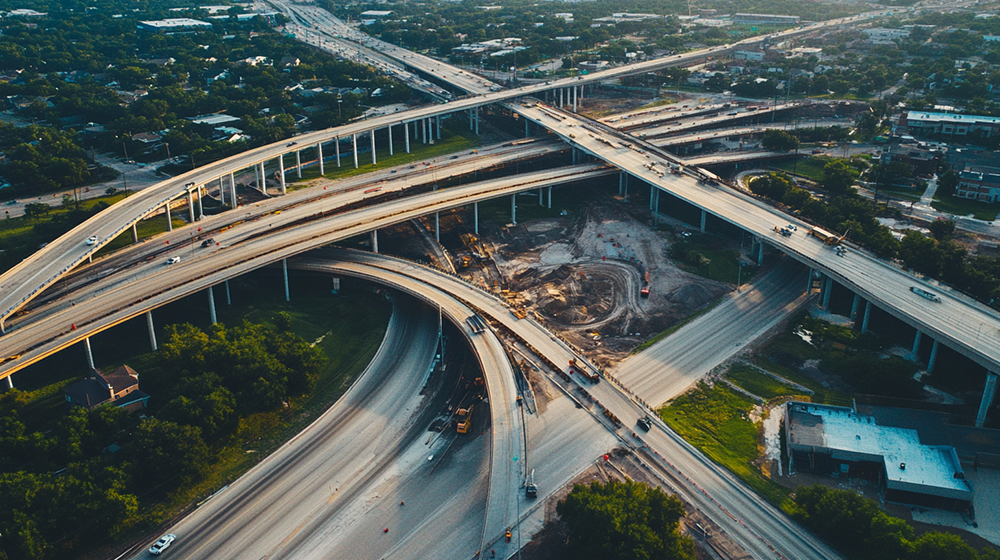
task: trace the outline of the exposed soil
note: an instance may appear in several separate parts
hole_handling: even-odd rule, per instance
[[[609,365],[627,356],[637,345],[667,328],[730,289],[728,285],[692,275],[675,266],[667,256],[672,234],[653,230],[648,224],[649,216],[624,203],[610,199],[588,205],[580,219],[560,218],[531,221],[511,229],[494,255],[496,266],[509,288],[508,296],[516,305],[523,305],[548,325],[600,363]],[[639,295],[648,275],[650,295],[647,299]]]

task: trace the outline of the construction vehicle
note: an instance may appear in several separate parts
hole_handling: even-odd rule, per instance
[[[910,287],[910,291],[927,299],[931,301],[940,303],[941,301],[939,296],[931,292],[922,289],[918,287]]]
[[[521,307],[511,307],[511,313],[518,319],[525,319],[527,315],[525,308]]]
[[[473,410],[475,406],[471,405],[467,408],[459,408],[456,413],[457,433],[463,434],[467,433],[471,427]]]
[[[817,227],[813,227],[809,233],[822,241],[827,245],[834,246],[839,244],[846,236],[847,232],[843,235],[839,236],[835,234]]]
[[[600,379],[596,372],[592,371],[587,365],[578,365],[575,359],[570,359],[569,364],[568,373],[571,374],[577,372],[584,376],[589,381],[592,383],[598,383]]]
[[[648,298],[650,291],[650,274],[646,271],[644,278],[644,283],[640,291],[640,296],[644,298]]]
[[[472,258],[469,256],[464,255],[460,257],[461,267],[465,268],[469,267],[472,262]]]
[[[534,482],[534,469],[532,469],[525,487],[525,494],[527,498],[537,498],[537,486]]]

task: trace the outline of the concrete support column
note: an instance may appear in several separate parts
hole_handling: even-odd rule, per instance
[[[862,323],[862,333],[866,333],[868,329],[870,317],[871,307],[871,302],[866,300],[864,313]],[[936,350],[937,341],[935,341],[935,348]],[[935,354],[932,352],[932,356]]]
[[[357,134],[353,134],[352,137],[353,161],[354,159],[355,170],[359,167],[358,161],[357,138]]]
[[[853,299],[850,317],[852,320],[856,320],[858,309],[860,302],[860,296],[857,294],[855,294]]]
[[[560,88],[559,91],[559,99],[558,103],[559,109],[563,107],[564,88]]]
[[[623,171],[619,176],[619,195],[623,195],[623,190],[625,173]]]
[[[997,382],[999,375],[994,372],[987,371],[986,380],[983,396],[980,405],[975,425],[977,427],[983,427],[986,419],[988,410],[995,397]]]
[[[321,176],[325,175],[324,159],[323,155],[322,142],[317,143],[318,156],[319,167]]]
[[[339,169],[341,166],[340,143],[339,138],[339,137],[334,139],[336,156],[337,166]]]
[[[707,216],[707,212],[703,209],[701,212],[700,231],[701,233],[705,233],[706,231]]]
[[[478,223],[478,202],[474,202],[474,231],[477,236],[478,236],[479,232]]]
[[[932,373],[935,366],[938,353],[939,345],[939,340],[934,340],[932,347],[930,358],[929,357],[927,372]]]
[[[763,266],[764,252],[764,242],[762,238],[758,242],[758,267]]]
[[[470,108],[467,112],[468,119],[469,125],[469,130],[472,131],[474,127],[473,120],[473,112]]]
[[[237,194],[236,190],[236,186],[235,177],[232,171],[229,176],[229,183],[231,192],[231,196],[232,208],[235,209],[239,207]]]
[[[525,129],[525,136],[526,138],[530,136],[529,127],[529,122],[527,118],[524,119]]]
[[[378,239],[377,230],[373,230],[370,234],[370,238],[372,247],[374,253],[379,253],[378,243]]]
[[[437,140],[441,140],[441,115],[436,115],[436,127],[435,125],[436,138]]]
[[[284,285],[284,289],[286,302],[290,300],[290,295],[288,275],[287,259],[282,259],[282,264]]]
[[[421,132],[423,144],[428,144],[427,129],[427,119],[421,119]]]
[[[230,287],[227,279],[224,284],[225,284],[226,292],[226,296],[227,306],[231,306],[231,298]]]
[[[658,214],[659,199],[661,194],[661,192],[658,188],[655,192],[654,213]]]
[[[577,94],[578,89],[575,85],[572,89],[573,95],[573,112],[576,113],[578,109]]]
[[[213,287],[209,286],[207,290],[207,293],[209,305],[210,320],[213,325],[217,323],[217,317],[214,296],[214,292]]]
[[[480,112],[479,107],[475,107],[475,133],[478,137],[479,134],[480,126]]]
[[[403,128],[404,130],[405,148],[406,153],[410,153],[410,144],[409,125],[404,123]],[[471,128],[471,120],[470,122],[470,130]]]
[[[266,194],[266,175],[265,171],[264,162],[259,163],[260,173],[260,184],[262,193]]]
[[[626,173],[624,175],[624,191],[623,195],[625,199],[626,200],[627,200],[628,194],[628,189],[630,180],[630,176]]]
[[[259,166],[255,164],[251,167],[253,167],[255,173],[256,183],[259,189],[261,188],[261,171]]]
[[[813,282],[813,276],[814,270],[810,266],[809,272],[807,278],[807,285],[806,296],[810,296],[812,292]]]
[[[157,351],[158,347],[155,332],[153,319],[151,311],[147,311],[145,315],[146,315],[148,331],[149,335],[150,343],[152,351]]]
[[[540,206],[544,206],[544,188],[539,188],[538,194],[539,204]]]
[[[296,160],[297,176],[298,180],[302,178],[302,171],[301,154],[301,150],[296,150]]]
[[[922,333],[918,328],[915,334],[914,340],[911,351],[914,360],[916,360],[918,355]]]
[[[655,195],[655,186],[650,184],[649,210],[651,210],[652,212]]]
[[[96,370],[95,366],[90,342],[89,337],[84,339],[85,351],[87,361],[88,365],[91,370]]]
[[[511,195],[511,222],[516,226],[516,194]]]
[[[279,179],[281,191],[282,196],[286,194],[286,183],[285,179],[284,158],[284,153],[278,157],[279,165]]]
[[[831,277],[827,276],[826,275],[825,279],[823,291],[822,310],[829,311],[829,303],[834,283]]]
[[[548,190],[548,197],[547,208],[550,209],[552,208],[552,186],[549,186],[547,190]]]
[[[172,231],[172,220],[170,207],[171,201],[167,201],[165,205],[165,211],[167,223],[167,230],[168,232]]]
[[[12,378],[12,374],[6,378],[6,382],[9,389],[11,389],[15,386],[13,386]]]
[[[204,217],[203,196],[203,186],[198,186],[198,201],[199,215],[198,219],[203,221]],[[205,187],[205,194],[207,194],[207,187]]]
[[[389,151],[389,155],[392,156],[394,155],[393,148],[392,129],[392,125],[388,125],[387,128],[388,141]]]
[[[371,150],[372,164],[374,167],[377,163],[376,156],[376,149],[375,130],[370,131],[371,145]]]
[[[131,227],[131,231],[133,240],[133,243],[138,243],[139,238],[138,240],[137,228],[136,223],[132,223]]]
[[[195,219],[193,196],[192,192],[189,189],[187,192],[187,198],[189,214],[190,223],[194,223]]]

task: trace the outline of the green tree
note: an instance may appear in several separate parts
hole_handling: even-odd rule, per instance
[[[207,466],[211,456],[209,450],[203,441],[200,428],[183,425],[161,419],[151,419],[142,422],[134,431],[133,439],[128,448],[130,460],[135,467],[135,476],[146,489],[152,489],[169,482],[173,486],[189,482],[198,478]]]
[[[635,559],[694,560],[694,543],[688,538],[681,536],[677,530],[679,520],[684,514],[683,504],[675,497],[668,495],[658,488],[650,488],[644,484],[631,481],[620,482],[612,480],[605,484],[594,482],[587,486],[576,484],[566,499],[557,504],[557,511],[570,528],[565,552],[567,556],[584,560]]]
[[[955,190],[959,182],[957,174],[952,169],[940,175],[938,179],[938,185],[937,194],[943,196],[951,196],[955,194]]]
[[[51,207],[46,204],[38,202],[26,204],[24,208],[24,214],[29,219],[36,219],[49,214]]]
[[[857,177],[857,172],[848,165],[844,160],[837,159],[827,163],[823,169],[823,177],[820,183],[833,194],[848,194]]]
[[[936,276],[940,273],[942,264],[942,254],[935,241],[917,230],[907,230],[900,244],[898,255],[907,267],[932,276]]]
[[[940,218],[929,224],[929,229],[936,240],[943,241],[950,239],[954,233],[956,228],[956,223],[950,219],[947,220]]]
[[[975,550],[967,544],[957,535],[939,532],[928,532],[912,543],[913,551],[907,560],[977,560],[978,556]]]
[[[763,136],[761,144],[765,149],[775,151],[790,151],[799,148],[799,142],[797,138],[785,131],[772,129],[765,132]]]

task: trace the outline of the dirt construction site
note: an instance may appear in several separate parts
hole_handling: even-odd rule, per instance
[[[466,211],[441,215],[442,243],[452,258],[455,272],[474,283],[502,294],[517,312],[527,313],[556,331],[602,367],[608,367],[624,358],[641,344],[734,288],[731,284],[713,281],[684,271],[669,259],[669,249],[675,235],[691,227],[661,214],[655,218],[659,227],[653,228],[654,216],[640,203],[627,202],[604,189],[567,187],[555,197],[575,196],[585,199],[574,213],[504,225],[480,222],[481,237],[473,236]],[[383,232],[404,244],[387,250],[449,269],[445,255],[433,252],[433,220],[419,225],[421,235],[412,236],[414,224],[401,225],[395,232]],[[643,288],[648,287],[648,296],[642,296]]]

